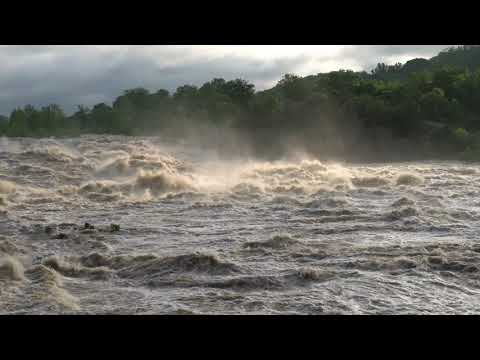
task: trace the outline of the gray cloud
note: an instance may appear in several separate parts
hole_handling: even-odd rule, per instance
[[[402,62],[406,59],[420,58],[429,58],[433,56],[451,45],[368,45],[358,45],[349,47],[343,49],[339,55],[341,57],[353,59],[359,68],[369,71],[374,68],[377,64],[383,62],[388,64],[392,64],[398,61]]]
[[[233,47],[228,51],[217,51],[218,47],[182,46],[45,46],[0,46],[0,114],[7,114],[15,107],[30,104],[37,106],[57,103],[64,107],[67,112],[72,112],[77,104],[92,105],[99,102],[110,102],[124,90],[139,86],[145,87],[153,91],[162,88],[174,91],[176,87],[185,84],[199,85],[215,77],[230,79],[241,77],[254,83],[259,90],[272,85],[285,73],[315,73],[323,71],[327,63],[333,68],[350,67],[367,70],[379,62],[394,62],[395,58],[412,57],[430,57],[448,45],[422,46],[417,45],[397,46],[390,45],[380,46],[353,46],[342,48],[335,56],[301,50],[296,53],[287,52],[264,57],[252,56],[252,52],[245,52],[239,47]]]

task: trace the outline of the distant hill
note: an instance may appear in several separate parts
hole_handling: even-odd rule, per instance
[[[480,67],[480,45],[466,45],[458,47],[450,48],[446,50],[441,52],[436,56],[430,59],[431,64],[435,66],[435,65],[440,66],[446,65],[463,68],[466,67],[472,70]]]
[[[407,79],[411,74],[429,71],[436,71],[446,66],[463,70],[468,69],[472,71],[480,68],[480,45],[462,45],[464,46],[453,47],[443,50],[437,55],[429,59],[421,58],[411,59],[404,64],[398,63],[391,65],[383,63],[378,63],[376,68],[369,73],[364,71],[355,73],[364,79],[368,79],[388,81],[402,81]],[[312,90],[321,79],[328,76],[328,73],[319,73],[319,74],[302,77],[301,80],[305,89]],[[275,95],[281,93],[281,86],[278,84],[272,88],[264,91],[262,93]]]
[[[406,62],[405,64],[398,63],[394,65],[388,65],[380,62],[370,75],[375,79],[380,80],[403,80],[413,73],[425,71],[434,71],[442,67],[447,66],[456,68],[474,70],[480,67],[480,45],[463,45],[446,49],[430,59],[417,58]]]

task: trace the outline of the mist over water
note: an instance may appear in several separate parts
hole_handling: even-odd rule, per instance
[[[43,313],[218,314],[333,314],[478,313],[480,302],[480,244],[478,240],[480,213],[478,165],[455,162],[429,162],[350,164],[317,159],[293,148],[286,156],[268,161],[253,157],[246,145],[231,153],[199,143],[170,142],[158,137],[84,136],[70,139],[0,139],[0,314]]]

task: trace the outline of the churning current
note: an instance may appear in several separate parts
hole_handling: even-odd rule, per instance
[[[480,173],[476,165],[451,162],[430,162],[375,164],[351,164],[333,163],[307,157],[271,162],[246,157],[227,159],[212,151],[163,141],[155,137],[84,136],[71,139],[0,139],[0,314],[338,314],[468,314],[480,312]]]

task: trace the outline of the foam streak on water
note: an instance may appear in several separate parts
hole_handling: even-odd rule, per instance
[[[325,162],[307,158],[269,162],[252,159],[222,159],[207,151],[168,143],[156,138],[128,138],[112,136],[86,136],[73,139],[3,139],[0,146],[0,314],[42,313],[219,314],[385,314],[478,313],[480,308],[480,199],[480,174],[476,164],[437,162],[351,165]]]

